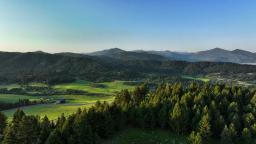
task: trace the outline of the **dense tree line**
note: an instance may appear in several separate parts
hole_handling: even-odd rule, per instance
[[[21,87],[15,88],[9,88],[11,89],[4,88],[0,88],[0,94],[10,94],[27,95],[34,96],[57,95],[71,95],[69,94],[76,95],[83,95],[88,94],[88,92],[83,90],[69,89],[64,90],[60,90],[52,88],[53,87],[48,85],[46,86],[37,86],[21,85]]]
[[[91,108],[82,110],[80,109],[74,114],[66,117],[62,115],[54,122],[50,122],[46,116],[41,120],[36,116],[26,116],[20,109],[15,113],[12,122],[5,128],[3,140],[3,144],[15,144],[21,142],[25,144],[37,143],[56,144],[94,144],[101,143],[103,139],[107,139],[114,135],[116,132],[128,127],[132,127],[148,129],[164,129],[180,135],[188,136],[188,143],[193,144],[200,144],[205,143],[211,139],[217,139],[225,144],[239,143],[248,144],[256,144],[256,96],[255,91],[249,89],[236,86],[230,86],[222,84],[199,84],[193,82],[187,85],[182,85],[181,83],[169,84],[162,84],[154,91],[149,90],[149,87],[145,84],[135,88],[134,91],[123,90],[117,94],[113,103],[109,104],[105,102],[98,102]]]
[[[48,101],[41,99],[43,100],[32,100],[32,101],[28,99],[19,99],[17,102],[13,103],[0,103],[0,111],[14,108],[25,106],[40,104],[44,104],[49,102]]]

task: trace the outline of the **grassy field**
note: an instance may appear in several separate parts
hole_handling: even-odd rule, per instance
[[[193,80],[198,81],[208,82],[211,80],[208,78],[202,77],[198,77],[186,76],[182,76],[183,79]]]
[[[40,97],[28,96],[22,95],[8,94],[0,94],[0,102],[3,103],[14,103],[19,101],[19,99],[28,99],[32,101],[34,100],[38,100],[39,98]]]
[[[89,107],[93,105],[96,101],[106,101],[110,102],[114,100],[114,96],[116,92],[120,91],[122,89],[128,89],[130,90],[134,88],[134,86],[126,85],[125,86],[124,81],[118,81],[99,83],[94,83],[86,81],[78,81],[73,83],[61,84],[53,86],[53,88],[61,90],[72,89],[78,90],[82,90],[88,92],[88,94],[84,95],[65,95],[43,96],[40,97],[36,96],[13,95],[4,95],[0,94],[0,102],[14,102],[19,100],[20,99],[28,99],[33,100],[42,98],[56,100],[60,99],[64,99],[66,100],[64,104],[55,104],[57,103],[44,104],[29,106],[21,107],[27,114],[32,115],[36,115],[43,116],[47,115],[51,120],[55,119],[63,113],[66,115],[69,115],[75,112],[79,107],[82,108]],[[3,111],[9,118],[10,119],[15,111],[17,110],[15,109],[9,109],[11,110],[7,110]],[[7,85],[4,87],[10,88],[15,86],[18,87],[18,85]],[[42,86],[42,84],[36,84],[36,86]]]
[[[93,105],[93,103],[83,104],[84,105],[77,104],[73,104],[70,103],[66,104],[42,104],[30,106],[22,107],[20,108],[28,115],[38,115],[41,117],[47,115],[49,119],[54,120],[58,118],[58,116],[60,116],[63,112],[65,115],[69,115],[75,112],[78,108],[78,107],[83,108],[88,107]],[[5,110],[4,112],[8,117],[10,120],[12,116],[16,109]]]
[[[105,144],[187,144],[186,139],[186,138],[175,135],[167,131],[157,130],[151,130],[133,129],[129,129],[122,131],[117,134],[110,140],[103,142]]]
[[[132,89],[134,86],[125,85],[124,82],[125,81],[118,81],[108,82],[100,83],[96,83],[85,81],[76,81],[78,82],[63,84],[55,85],[54,88],[57,89],[63,90],[68,89],[83,90],[90,93],[95,93],[107,95],[111,95],[116,92],[121,90],[122,89]]]

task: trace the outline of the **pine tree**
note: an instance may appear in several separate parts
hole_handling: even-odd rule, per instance
[[[23,120],[20,122],[18,130],[16,132],[18,135],[18,140],[24,144],[32,144],[37,142],[38,140],[39,135],[40,133],[40,129],[39,125],[38,118],[34,116],[25,116],[21,119]]]
[[[60,132],[56,129],[54,129],[51,133],[47,139],[45,144],[64,144],[64,141],[63,143],[62,138]]]
[[[80,115],[76,117],[74,124],[74,129],[75,137],[77,141],[77,144],[92,144],[96,143],[96,142],[98,138],[97,137],[95,132],[93,135],[92,128],[89,124],[87,120],[87,112],[85,111],[83,111]]]
[[[244,128],[242,132],[242,136],[243,142],[245,144],[250,144],[251,142],[251,133],[249,129],[248,128]]]
[[[4,132],[4,135],[3,144],[18,144],[20,143],[18,131],[20,130],[20,124],[23,118],[24,116],[25,118],[25,114],[22,110],[18,109],[17,109],[14,114],[13,117],[12,122],[9,124]]]
[[[212,120],[214,124],[211,128],[212,128],[212,132],[215,137],[220,137],[222,130],[225,125],[225,121],[222,115],[219,114],[219,111],[216,115],[216,119],[214,119]]]
[[[246,113],[246,115],[245,113],[243,117],[244,121],[244,125],[247,127],[250,127],[256,120],[253,114],[251,113]]]
[[[199,133],[203,139],[208,139],[210,137],[211,133],[211,127],[209,119],[209,114],[207,113],[204,115],[203,115],[199,123],[198,128]]]
[[[230,132],[227,126],[226,124],[221,134],[221,142],[224,144],[232,144],[233,143],[232,140]]]
[[[252,98],[251,97],[250,103],[254,105],[255,107],[256,105],[256,92]]]
[[[7,126],[7,118],[1,111],[0,114],[0,135],[2,135],[6,126]]]
[[[71,115],[67,118],[63,124],[60,133],[61,131],[62,140],[66,142],[66,143],[70,143],[68,142],[72,141],[74,142],[74,128],[73,126],[74,120],[76,116],[74,114],[72,115]]]
[[[133,98],[132,96],[134,104],[137,106],[144,100],[149,90],[147,85],[145,82],[144,84],[138,87],[136,87],[133,93]]]
[[[236,138],[237,133],[235,129],[234,124],[231,123],[228,128],[226,124],[221,134],[221,140],[223,144],[228,144],[226,143],[230,144],[233,144],[234,140],[235,136]]]
[[[22,121],[22,119],[25,115],[25,114],[21,109],[17,109],[13,116],[12,124],[13,123],[18,123]]]
[[[172,126],[173,131],[177,132],[179,134],[183,134],[185,132],[185,128],[187,128],[187,111],[184,109],[187,107],[183,105],[182,107],[179,102],[179,100],[175,105],[173,109],[170,113],[170,123],[169,123],[171,128]]]
[[[202,144],[202,138],[200,134],[195,132],[196,131],[192,131],[190,135],[189,134],[188,143],[191,144]]]
[[[60,132],[62,129],[63,125],[65,122],[66,120],[66,116],[65,118],[64,113],[62,113],[60,117],[58,117],[56,124],[56,130],[57,128]]]
[[[42,122],[40,124],[40,135],[38,139],[38,144],[43,144],[45,143],[47,139],[50,134],[50,133],[52,130],[51,123],[46,115],[42,120]]]
[[[168,110],[166,105],[163,105],[160,110],[158,114],[158,119],[157,117],[158,122],[158,126],[159,124],[161,128],[165,128],[168,124]]]
[[[252,136],[255,140],[256,138],[256,123],[255,123],[251,126],[251,130]]]

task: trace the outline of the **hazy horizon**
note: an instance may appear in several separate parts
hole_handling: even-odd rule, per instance
[[[194,51],[180,51],[172,50],[174,51],[170,50],[149,50],[151,49],[147,50],[139,49],[130,50],[126,50],[121,48],[113,47],[114,48],[109,48],[97,50],[86,52],[70,51],[59,51],[55,52],[40,50],[25,51],[1,51],[0,49],[0,52],[19,52],[23,53],[24,52],[24,53],[29,52],[43,52],[52,54],[57,53],[82,53],[87,54],[100,51],[114,49],[116,48],[119,49],[126,51],[165,51],[185,53],[194,53],[204,51],[215,49],[217,48],[229,51],[232,51],[237,50],[237,49],[233,49],[229,50],[224,48],[220,48],[218,47],[209,49]],[[238,49],[239,50],[242,50],[254,53],[256,53],[256,52],[242,49]]]
[[[107,1],[101,0],[75,0],[71,1],[67,0],[45,0],[41,1],[27,0],[9,0],[7,1],[0,1],[0,51],[16,51],[20,52],[39,51],[43,51],[51,53],[64,52],[86,53],[96,51],[117,47],[126,50],[156,50],[161,51],[165,50],[181,52],[194,52],[212,49],[218,47],[228,50],[240,49],[253,52],[256,52],[256,45],[255,41],[256,33],[256,8],[255,10],[256,1],[250,0],[246,1],[236,0],[217,0],[213,1],[209,0],[198,0],[194,1],[182,0],[175,0],[171,1],[161,0],[157,1],[149,0],[126,0],[128,1],[112,0]]]

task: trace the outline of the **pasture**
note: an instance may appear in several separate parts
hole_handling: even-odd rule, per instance
[[[32,101],[34,100],[38,100],[40,98],[38,97],[23,95],[9,94],[0,94],[0,102],[3,103],[14,103],[19,101],[19,99],[28,99]]]
[[[16,95],[0,94],[0,102],[5,102],[9,103],[18,101],[20,99],[27,99],[34,100],[43,98],[44,99],[49,99],[52,101],[56,101],[60,99],[64,99],[66,103],[60,104],[54,103],[44,104],[34,105],[21,107],[27,115],[38,115],[42,117],[46,115],[52,120],[56,119],[59,116],[63,113],[66,115],[69,115],[75,112],[79,108],[86,108],[91,106],[98,101],[102,101],[113,102],[115,93],[123,89],[127,89],[132,90],[135,86],[126,85],[124,81],[117,81],[100,83],[96,83],[85,81],[80,80],[72,83],[54,85],[53,88],[59,90],[64,90],[68,89],[81,90],[87,92],[86,94],[82,95],[66,95],[38,96]],[[17,108],[3,111],[8,117],[10,119]],[[14,87],[18,87],[18,85],[5,85],[6,88]],[[44,84],[36,84],[36,86],[41,86]],[[0,86],[3,87],[5,86]]]
[[[187,76],[185,75],[181,77],[184,79],[192,80],[199,81],[208,82],[211,80],[209,78],[203,77],[197,77]]]

